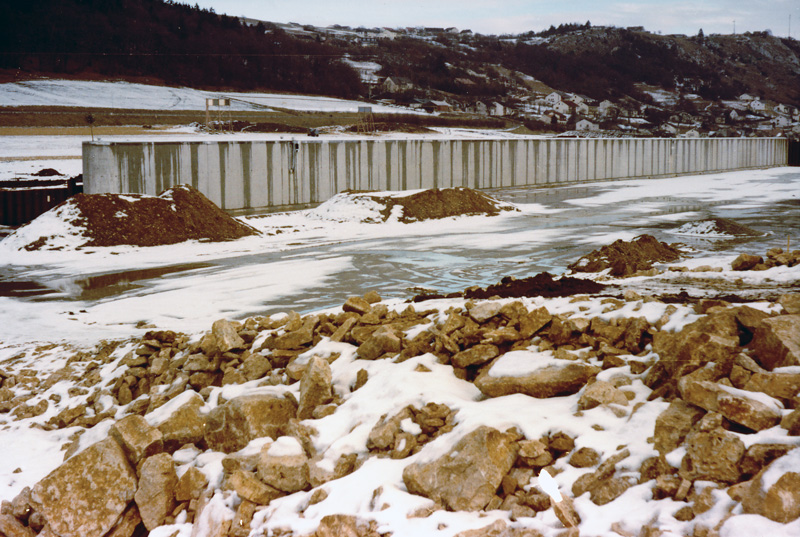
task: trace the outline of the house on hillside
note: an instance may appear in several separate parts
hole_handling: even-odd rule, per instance
[[[423,104],[421,108],[429,113],[440,112],[449,112],[453,111],[453,106],[445,101],[437,100],[429,100]]]
[[[576,130],[583,131],[581,130],[590,131],[600,131],[599,125],[588,120],[584,118],[576,122]]]
[[[781,128],[789,126],[791,124],[791,120],[785,116],[777,116],[771,120],[773,128]]]
[[[566,125],[568,118],[563,114],[550,110],[544,113],[542,121],[551,125]]]
[[[468,106],[466,110],[467,112],[479,115],[489,115],[489,111],[487,105],[480,101],[478,101]]]
[[[501,117],[507,115],[509,111],[505,106],[500,103],[496,102],[492,102],[488,107],[489,115],[492,116]]]
[[[738,100],[743,101],[752,101],[758,98],[754,96],[746,93],[742,94],[738,97]]]
[[[750,109],[755,112],[761,112],[766,110],[766,107],[765,103],[758,99],[753,99],[755,100],[750,101],[749,106]]]
[[[782,115],[786,115],[790,114],[790,107],[787,105],[780,103],[782,104],[777,104],[773,109],[773,111],[777,113]]]
[[[603,100],[597,107],[599,114],[604,117],[618,115],[619,109],[616,104],[608,100]]]
[[[561,114],[570,114],[574,112],[575,108],[575,103],[569,100],[560,100],[553,105],[553,110]]]
[[[413,82],[409,79],[405,77],[387,77],[383,83],[383,89],[390,93],[396,93],[409,90],[414,87]]]
[[[570,97],[570,95],[564,92],[560,91],[553,91],[545,97],[545,101],[551,106],[553,106],[559,102],[563,100],[568,100]]]

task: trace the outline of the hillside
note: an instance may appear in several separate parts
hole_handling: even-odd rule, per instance
[[[573,130],[582,118],[591,121],[594,129],[630,131],[636,134],[678,135],[690,131],[712,135],[775,134],[777,128],[789,132],[800,120],[800,41],[759,32],[736,35],[656,35],[639,28],[596,27],[589,24],[567,24],[538,33],[492,36],[451,28],[354,28],[338,25],[323,28],[236,18],[161,0],[67,1],[44,0],[16,6],[0,23],[0,77],[16,81],[39,76],[145,81],[177,86],[232,91],[280,91],[384,101],[439,111],[514,117],[533,129]],[[585,101],[586,106],[556,107],[543,99],[557,89],[569,102]],[[604,99],[613,105],[613,111],[596,109]]]

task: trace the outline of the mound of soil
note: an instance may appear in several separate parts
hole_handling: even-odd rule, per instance
[[[404,197],[396,197],[384,198],[380,201],[385,204],[389,214],[395,206],[402,206],[403,212],[400,221],[405,222],[410,222],[444,218],[463,215],[483,215],[494,216],[503,211],[519,210],[511,205],[495,199],[481,192],[468,188],[429,189]]]
[[[609,274],[616,277],[630,276],[638,271],[651,269],[654,262],[669,262],[678,260],[681,256],[681,252],[674,246],[658,241],[655,237],[646,234],[637,237],[629,242],[618,240],[584,256],[567,268],[575,272],[599,272],[611,268]]]
[[[400,221],[406,223],[465,215],[482,215],[495,216],[504,211],[517,211],[518,209],[512,205],[495,199],[479,191],[467,188],[460,187],[456,188],[426,190],[402,197],[374,197],[375,201],[385,206],[383,213],[387,219],[397,205],[402,207],[402,214],[399,218]]]
[[[431,293],[419,294],[412,298],[412,303],[437,298],[453,298],[486,299],[494,297],[507,298],[533,297],[537,296],[548,297],[562,297],[580,294],[595,294],[604,289],[605,285],[589,280],[565,276],[555,280],[551,274],[544,272],[528,278],[518,279],[511,277],[505,277],[498,283],[483,288],[475,287],[469,288],[462,292],[444,295]]]
[[[45,168],[35,173],[31,174],[32,176],[41,177],[46,177],[59,176],[63,174],[52,168]]]
[[[436,132],[431,129],[424,126],[405,123],[377,122],[372,125],[374,132],[391,132],[414,133],[429,133]],[[359,125],[351,125],[344,129],[346,132],[355,133],[359,133],[362,131],[363,127]]]
[[[504,211],[518,211],[519,209],[512,204],[498,200],[479,191],[461,187],[453,188],[424,190],[408,194],[403,192],[382,194],[370,191],[343,191],[309,212],[312,216],[328,220],[367,223],[383,223],[391,220],[408,223],[466,215],[476,215],[495,216]]]
[[[77,194],[61,205],[72,205],[71,211],[60,210],[61,214],[76,215],[67,224],[81,232],[86,241],[83,246],[116,246],[120,245],[149,246],[173,244],[190,240],[225,241],[258,234],[257,230],[240,222],[228,215],[197,190],[187,185],[179,185],[164,192],[159,196],[100,194]],[[50,237],[41,237],[24,247],[28,250],[38,250],[47,244]],[[59,210],[60,206],[50,211]]]
[[[687,223],[670,232],[679,235],[720,237],[760,236],[764,234],[760,232],[731,220],[723,218],[713,218],[700,221]]]

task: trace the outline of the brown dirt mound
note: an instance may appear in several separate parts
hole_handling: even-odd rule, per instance
[[[669,262],[678,260],[682,253],[674,246],[659,241],[652,236],[646,234],[637,237],[629,242],[618,240],[586,255],[567,267],[575,272],[599,272],[610,268],[610,275],[617,277],[629,276],[641,270],[651,269],[654,262]]]
[[[562,297],[580,294],[594,294],[604,289],[605,285],[589,280],[565,276],[555,280],[551,274],[544,272],[528,278],[518,279],[506,276],[498,283],[482,288],[477,287],[469,288],[462,292],[444,295],[431,293],[419,294],[412,298],[412,303],[437,298],[454,298],[485,299],[494,297],[507,298],[533,297],[537,296],[548,297]]]
[[[238,221],[224,212],[197,190],[187,185],[180,185],[169,189],[157,197],[133,195],[96,194],[92,195],[78,194],[66,202],[75,204],[80,214],[79,220],[75,224],[84,228],[84,235],[89,239],[86,246],[115,246],[119,245],[150,246],[173,244],[189,240],[226,241],[257,234],[257,230]]]
[[[373,132],[392,132],[415,133],[429,133],[436,132],[431,129],[424,126],[405,123],[377,122],[372,125]],[[344,129],[345,132],[356,133],[362,133],[363,127],[359,125],[351,125]]]
[[[403,197],[371,197],[386,208],[381,212],[386,220],[395,206],[402,206],[403,212],[399,220],[406,223],[465,215],[482,215],[495,216],[503,211],[514,211],[519,210],[512,205],[497,200],[481,192],[469,188],[457,187],[459,188],[433,189],[423,191]]]
[[[43,177],[59,176],[63,174],[54,169],[50,168],[45,168],[35,173],[31,174],[32,176]]]

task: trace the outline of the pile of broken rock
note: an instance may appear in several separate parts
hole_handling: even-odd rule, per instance
[[[785,523],[800,517],[800,434],[800,295],[784,295],[771,313],[708,299],[694,305],[699,318],[676,332],[664,329],[674,305],[653,325],[643,317],[588,318],[577,315],[553,314],[545,307],[528,308],[521,300],[468,301],[444,311],[389,308],[375,292],[348,299],[339,312],[250,318],[241,323],[220,320],[199,340],[169,331],[149,332],[141,340],[107,345],[94,354],[82,352],[44,382],[27,382],[23,375],[2,375],[1,410],[18,419],[44,413],[26,402],[61,380],[74,379],[72,392],[86,403],[63,410],[41,427],[49,430],[79,426],[83,431],[113,419],[107,438],[86,446],[78,433],[66,447],[65,462],[31,488],[1,506],[0,533],[10,536],[129,537],[174,522],[193,523],[198,536],[248,536],[256,514],[278,498],[307,490],[310,506],[327,499],[325,484],[355,472],[373,456],[408,460],[401,477],[408,492],[434,500],[431,507],[407,516],[426,517],[437,511],[508,511],[509,519],[461,535],[540,535],[520,522],[552,507],[550,497],[530,481],[545,468],[557,474],[556,461],[587,470],[570,486],[573,497],[587,494],[595,505],[607,504],[638,483],[652,482],[653,497],[685,502],[674,518],[687,521],[712,508],[721,489],[742,505],[743,511]],[[428,353],[491,399],[516,394],[543,399],[580,393],[577,413],[603,405],[622,418],[634,414],[631,378],[622,373],[601,381],[596,377],[605,369],[627,366],[653,390],[649,398],[671,401],[651,432],[658,454],[635,468],[618,469],[631,455],[623,446],[611,455],[576,445],[573,437],[557,429],[540,438],[528,438],[516,428],[500,430],[483,424],[464,434],[447,452],[429,459],[410,459],[434,441],[452,433],[460,414],[441,402],[407,407],[381,417],[372,427],[363,449],[341,455],[333,465],[319,464],[324,454],[317,451],[315,421],[331,415],[369,381],[365,368],[345,390],[332,381],[331,366],[340,354],[313,352],[321,341],[353,346],[358,360],[390,360],[397,363]],[[315,535],[384,535],[376,522],[345,513],[323,517]],[[216,387],[240,385],[248,381],[266,388],[299,382],[299,397],[265,391],[223,399]],[[216,483],[188,463],[209,452],[222,453],[222,479]],[[534,348],[544,365],[509,373],[508,360]],[[783,443],[745,443],[741,437],[778,426],[785,431]],[[607,297],[603,302],[609,311],[622,309],[626,301]],[[697,527],[694,535],[712,535],[713,528]]]

